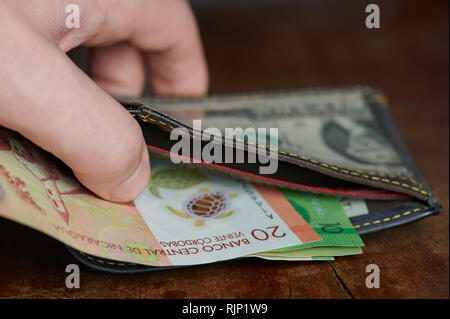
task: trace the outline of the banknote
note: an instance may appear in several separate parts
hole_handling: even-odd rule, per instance
[[[240,96],[211,97],[193,102],[188,100],[175,100],[148,98],[143,101],[149,104],[187,125],[192,126],[192,120],[201,120],[203,130],[209,127],[218,128],[223,132],[225,128],[266,128],[278,128],[278,143],[279,149],[289,152],[300,154],[313,159],[324,162],[332,158],[335,165],[353,169],[361,169],[369,171],[388,171],[393,174],[412,174],[403,165],[397,152],[384,135],[380,133],[379,124],[370,108],[365,101],[365,94],[363,90],[342,90],[323,91],[319,94],[313,91],[296,92],[280,94],[259,94]]]
[[[275,251],[282,252],[313,247],[359,247],[365,245],[351,223],[344,208],[351,214],[356,214],[358,207],[363,213],[367,213],[367,207],[363,199],[342,199],[338,197],[301,192],[285,189],[280,189],[281,193],[287,198],[290,203],[315,230],[321,236],[323,240],[319,242],[312,243],[308,243],[291,247],[284,247]]]
[[[89,254],[119,261],[156,266],[200,264],[248,255],[266,250],[320,241],[321,237],[312,229],[278,189],[264,186],[257,186],[172,165],[152,159],[152,181],[142,195],[134,202],[120,204],[102,200],[83,187],[74,177],[70,170],[52,156],[14,132],[0,128],[0,215],[38,230],[76,249]]]
[[[270,247],[277,248],[289,247],[295,241],[295,246],[322,240],[277,188],[251,184],[215,174],[185,167],[179,167],[167,161],[152,159],[152,178],[148,188],[135,201],[136,207],[173,264],[199,264],[234,258],[266,250]]]
[[[347,216],[348,217],[356,217],[358,216],[367,215],[369,212],[367,205],[364,199],[353,198],[349,198],[341,197],[339,200],[343,210]]]
[[[76,249],[96,256],[109,258],[125,262],[150,264],[150,259],[141,258],[140,247],[144,245],[151,247],[158,247],[158,243],[133,203],[119,204],[106,201],[99,198],[82,186],[73,176],[72,171],[57,161],[49,154],[14,132],[0,127],[0,216],[4,217],[38,230]],[[152,259],[152,265],[160,266],[169,264],[168,258],[164,256]]]
[[[292,258],[305,257],[328,256],[334,256],[332,257],[341,256],[354,255],[363,253],[361,247],[312,247],[314,248],[309,248],[293,250],[281,252],[263,252],[255,254],[255,256],[269,257]]]
[[[331,256],[321,256],[301,257],[289,257],[269,256],[259,254],[248,256],[251,257],[255,257],[261,259],[276,261],[330,261],[335,260],[335,258]]]

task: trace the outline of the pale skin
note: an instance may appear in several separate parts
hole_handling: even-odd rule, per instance
[[[165,96],[197,96],[206,94],[208,83],[208,73],[197,25],[187,0],[3,0],[0,5],[0,125],[16,131],[44,149],[54,154],[69,166],[82,184],[104,199],[121,202],[131,201],[139,195],[148,183],[150,176],[149,158],[142,132],[138,124],[112,96],[139,96],[144,90],[146,73],[150,74],[149,81],[153,94]],[[93,48],[88,76],[67,57],[66,52],[81,45]],[[68,29],[65,24],[66,16],[65,7],[71,3],[79,4],[80,11],[80,29]]]

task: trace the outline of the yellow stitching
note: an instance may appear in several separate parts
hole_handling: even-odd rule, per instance
[[[144,121],[147,121],[150,117],[151,113],[150,112],[145,115],[139,114],[139,118]]]
[[[357,172],[351,171],[334,166],[312,159],[292,153],[288,153],[274,148],[254,143],[250,141],[245,142],[244,140],[240,139],[236,139],[238,142],[245,143],[255,145],[260,148],[265,148],[271,151],[277,151],[282,154],[286,155],[286,154],[323,167],[330,168],[345,174],[350,174],[355,176],[359,176],[366,179],[371,179],[376,181],[380,181],[407,188],[424,195],[428,197],[429,196],[429,192],[414,186],[405,183],[401,183],[397,181],[384,178],[382,179],[376,176],[369,176],[366,174],[372,175],[387,176],[384,174],[370,171],[363,175],[358,174],[361,173],[366,173],[360,169],[356,169]],[[140,114],[139,113],[138,118],[144,121],[149,121],[156,122],[155,120],[150,118],[151,112],[148,108],[148,113],[144,115]],[[413,179],[402,176],[388,175],[393,178],[399,178],[397,179],[407,180],[414,184],[418,183]],[[174,127],[158,119],[158,123],[162,125],[170,128],[175,129]],[[204,139],[200,137],[189,134],[192,138],[196,138],[202,140]],[[226,136],[219,136],[228,139],[232,139],[232,137]],[[218,136],[218,134],[212,134]],[[180,132],[184,134],[186,133]]]
[[[90,256],[87,256],[84,252],[80,251],[79,252],[79,253],[88,258],[88,259],[102,264],[105,263],[105,261],[100,259],[96,259]],[[119,266],[127,266],[125,265],[132,266],[136,266],[136,264],[134,263],[122,263],[106,262],[106,263],[110,265]]]
[[[413,209],[413,211],[407,211],[396,215],[391,218],[385,218],[381,220],[376,220],[372,222],[366,222],[361,225],[354,225],[355,230],[356,229],[361,228],[361,226],[366,227],[371,225],[372,224],[378,224],[382,222],[382,221],[387,222],[392,221],[395,219],[401,218],[402,216],[406,216],[411,214],[412,212],[416,212],[421,211],[421,208],[415,208],[417,209]]]

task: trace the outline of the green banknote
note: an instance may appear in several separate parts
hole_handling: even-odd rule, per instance
[[[334,255],[339,256],[341,247],[359,247],[365,245],[355,230],[343,208],[342,202],[338,197],[315,194],[285,189],[280,189],[281,193],[287,198],[290,203],[323,240],[317,242],[309,243],[272,250],[271,252],[283,252],[292,251],[314,247],[333,247]],[[359,199],[348,199],[351,201],[364,201]],[[323,252],[322,256],[328,255]]]
[[[273,256],[267,255],[257,254],[255,255],[250,256],[252,257],[256,257],[261,259],[279,261],[330,261],[334,260],[334,257],[330,256],[321,256],[301,257],[295,257]]]
[[[327,256],[342,256],[353,255],[362,253],[361,247],[313,247],[311,248],[299,249],[288,251],[281,252],[277,251],[264,252],[256,254],[256,256],[261,257],[296,258],[316,257]]]

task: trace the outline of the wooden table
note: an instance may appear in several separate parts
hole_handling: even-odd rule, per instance
[[[365,29],[364,1],[332,1],[278,1],[274,4],[264,7],[245,6],[232,7],[234,0],[215,9],[199,7],[197,13],[211,72],[211,92],[217,93],[258,90],[363,84],[373,85],[383,90],[390,100],[391,111],[408,146],[425,178],[440,197],[445,208],[442,214],[401,227],[362,237],[366,245],[363,255],[339,258],[332,262],[271,262],[253,259],[235,261],[186,269],[138,275],[113,275],[101,273],[82,267],[81,276],[81,288],[69,290],[65,286],[65,266],[75,261],[60,243],[26,227],[0,219],[0,297],[53,297],[190,298],[299,298],[303,297],[340,298],[362,298],[449,297],[449,220],[448,213],[449,149],[448,2],[440,1],[376,1],[381,9],[381,30]],[[372,263],[378,264],[381,271],[381,289],[367,289],[365,285],[365,266]]]

